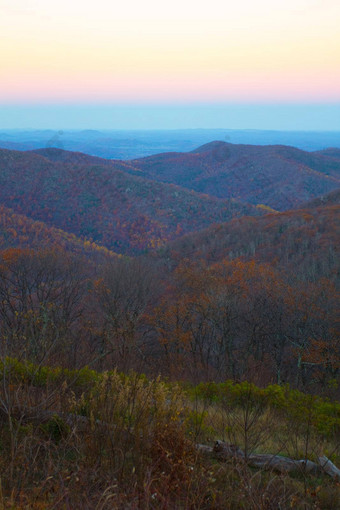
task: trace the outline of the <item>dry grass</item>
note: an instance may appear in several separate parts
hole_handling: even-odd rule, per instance
[[[285,476],[253,469],[237,462],[219,463],[210,458],[199,456],[195,448],[195,441],[208,442],[217,439],[232,441],[249,452],[256,451],[285,454],[302,458],[306,455],[310,458],[319,453],[336,456],[338,446],[336,437],[324,439],[306,422],[285,419],[281,412],[252,405],[240,407],[221,404],[206,404],[198,400],[194,402],[176,385],[170,386],[158,379],[150,381],[135,374],[125,377],[115,372],[103,376],[94,384],[83,391],[74,393],[68,385],[58,383],[58,387],[38,388],[31,384],[2,385],[0,392],[1,401],[7,405],[8,414],[2,404],[0,439],[0,472],[1,476],[0,508],[17,509],[146,509],[217,509],[271,510],[294,508],[331,509],[340,501],[339,486],[332,480],[307,477],[297,473],[295,477]],[[53,409],[59,416],[44,415],[44,411]]]

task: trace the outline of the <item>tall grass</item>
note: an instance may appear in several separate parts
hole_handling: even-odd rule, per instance
[[[285,476],[253,469],[237,462],[218,463],[212,457],[199,455],[195,446],[197,442],[212,444],[215,439],[222,439],[235,443],[249,454],[253,452],[281,453],[298,458],[311,458],[323,452],[337,463],[339,459],[339,404],[295,392],[286,387],[270,387],[263,389],[248,384],[200,385],[194,388],[168,382],[157,378],[152,380],[136,373],[122,374],[114,370],[101,373],[86,369],[77,372],[20,363],[12,359],[5,359],[0,366],[2,383],[0,390],[0,473],[1,479],[0,508],[33,509],[59,508],[72,509],[220,509],[335,508],[339,501],[339,488],[333,480],[313,478],[300,473]]]

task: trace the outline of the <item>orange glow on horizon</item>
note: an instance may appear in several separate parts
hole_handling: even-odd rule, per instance
[[[289,101],[331,102],[340,100],[340,4],[337,0],[299,0],[273,3],[268,0],[241,0],[235,5],[212,0],[208,6],[203,2],[188,0],[187,4],[176,0],[163,13],[157,0],[147,0],[142,4],[129,0],[121,7],[104,0],[98,0],[96,5],[88,0],[70,5],[64,0],[49,6],[41,0],[1,0],[0,102],[31,101]]]

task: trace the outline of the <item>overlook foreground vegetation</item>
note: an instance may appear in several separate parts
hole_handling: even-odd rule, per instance
[[[0,377],[0,501],[2,508],[177,509],[332,509],[340,507],[340,481],[323,471],[307,472],[304,465],[290,472],[256,468],[250,464],[251,455],[265,453],[318,463],[322,455],[340,467],[340,416],[339,397],[340,347],[338,323],[339,283],[339,158],[337,150],[309,154],[285,147],[253,148],[214,143],[186,155],[167,154],[130,162],[115,162],[50,148],[34,152],[0,151]],[[218,439],[242,449],[245,458],[222,459],[209,450]],[[269,186],[258,185],[256,168],[264,153],[259,180]],[[290,166],[289,185],[285,186],[282,170]],[[210,185],[216,181],[223,197],[218,197]]]

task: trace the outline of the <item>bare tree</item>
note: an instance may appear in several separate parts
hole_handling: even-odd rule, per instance
[[[7,355],[40,363],[49,361],[55,356],[59,357],[71,347],[72,337],[72,331],[82,315],[83,311],[82,301],[84,294],[84,278],[80,270],[78,262],[72,257],[57,251],[7,250],[0,255],[0,348],[2,357]]]
[[[134,362],[143,358],[143,332],[141,328],[143,316],[158,292],[158,282],[157,274],[149,262],[140,259],[118,258],[110,261],[101,269],[101,275],[95,285],[98,307],[98,317],[101,317],[102,329],[100,334],[102,342],[103,356],[110,354],[112,362],[119,364],[120,368],[125,370],[131,368]]]

